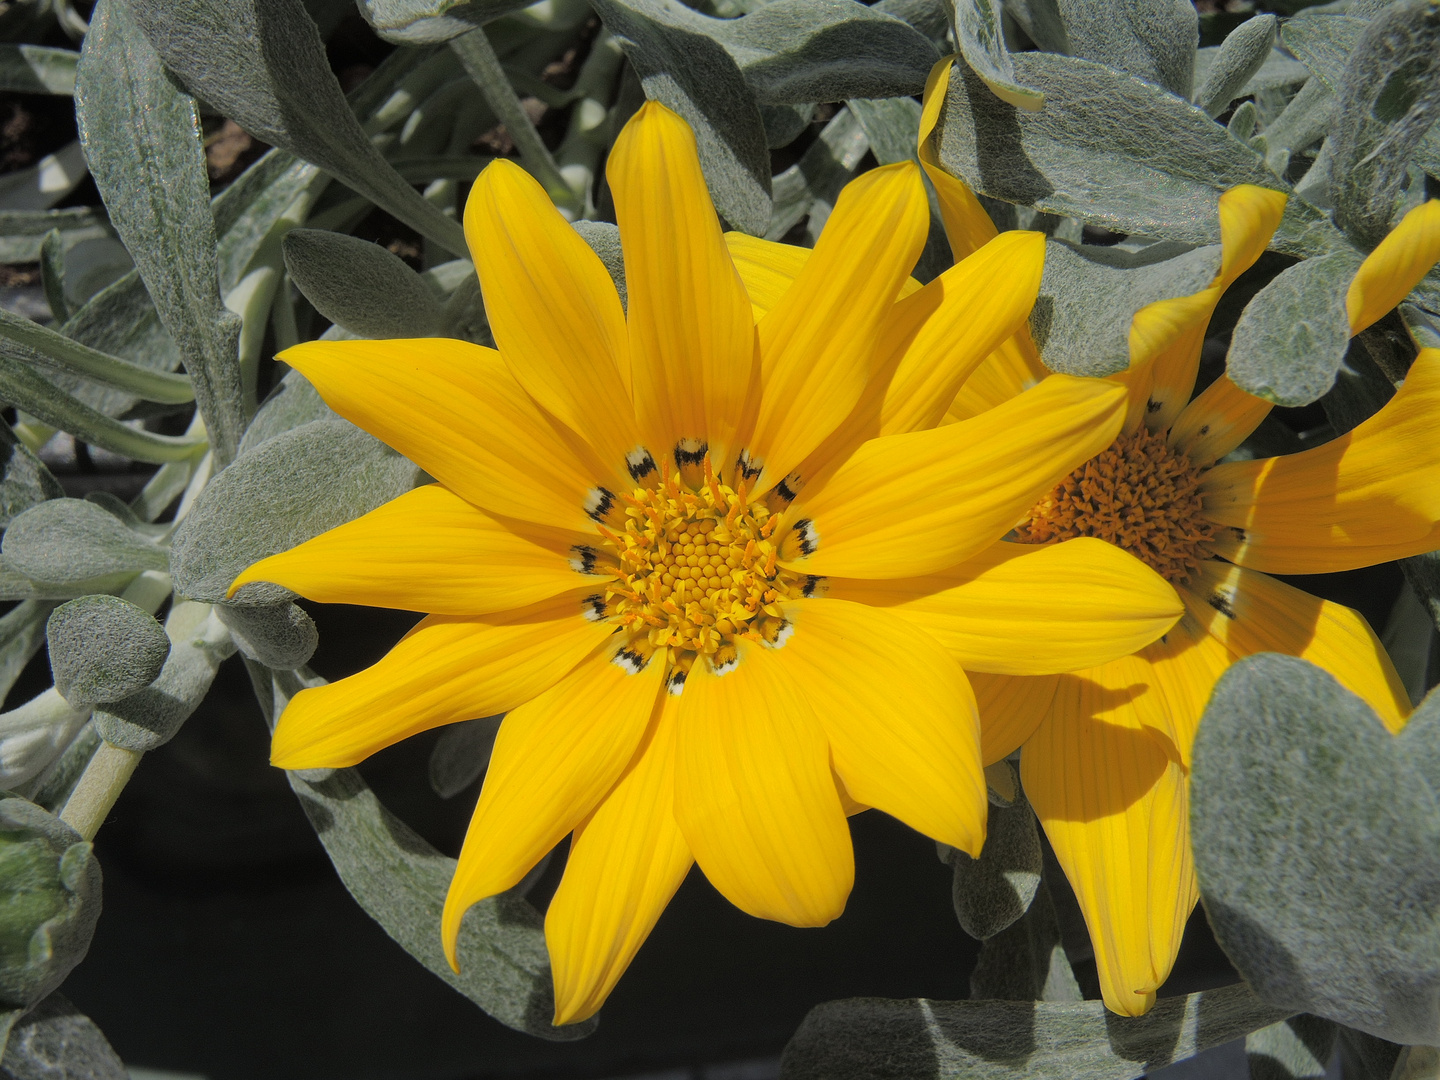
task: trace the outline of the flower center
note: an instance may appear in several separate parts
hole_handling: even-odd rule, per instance
[[[645,655],[657,648],[669,648],[671,665],[681,677],[702,654],[719,670],[734,664],[738,637],[776,644],[786,628],[779,602],[811,593],[816,580],[777,567],[778,550],[771,538],[780,519],[761,502],[749,504],[744,481],[737,492],[715,478],[708,456],[704,460],[704,483],[692,491],[667,470],[658,489],[639,487],[621,498],[626,519],[622,531],[599,526],[606,547],[618,561],[618,580],[606,588],[606,614],[637,636],[634,646]]]
[[[1216,527],[1203,517],[1199,488],[1200,474],[1184,455],[1171,450],[1162,435],[1151,434],[1143,425],[1135,435],[1121,435],[1111,446],[1071,473],[1031,509],[1025,522],[1016,529],[1016,537],[1021,543],[1044,544],[1085,536],[1107,540],[1141,559],[1173,584],[1182,584],[1209,554],[1208,544]]]

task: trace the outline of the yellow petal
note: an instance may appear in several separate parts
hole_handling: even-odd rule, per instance
[[[1192,295],[1154,302],[1135,314],[1129,336],[1131,368],[1151,363],[1149,398],[1144,421],[1153,432],[1167,430],[1189,399],[1194,386],[1201,349],[1209,319],[1225,289],[1263,254],[1284,212],[1287,196],[1282,192],[1242,184],[1223,193],[1219,201],[1221,240],[1221,267],[1209,286]]]
[[[1052,675],[1033,677],[998,675],[980,672],[967,672],[976,696],[981,722],[982,758],[987,768],[1007,757],[1025,743],[1048,715],[1061,677]]]
[[[811,249],[762,239],[737,232],[728,232],[724,237],[728,251],[747,291],[756,323],[775,306],[799,274],[811,255]]]
[[[781,606],[794,628],[783,647],[770,654],[803,691],[829,740],[833,765],[850,797],[901,820],[931,838],[978,856],[985,837],[987,799],[980,757],[980,732],[974,697],[959,665],[922,631],[895,615],[841,599],[798,600]]]
[[[698,159],[695,138],[687,123],[658,102],[650,101],[625,125],[608,158],[607,169],[623,243],[628,301],[627,319],[636,411],[652,451],[671,454],[676,465],[694,465],[706,447],[716,463],[730,464],[739,448],[736,439],[758,371],[754,327],[749,298],[727,250]]]
[[[577,573],[571,562],[585,560],[587,538],[581,534],[544,530],[518,522],[503,522],[479,510],[440,485],[428,485],[402,495],[366,515],[246,568],[230,586],[230,596],[247,582],[271,581],[318,602],[375,606],[454,615],[476,615],[519,608],[570,590],[601,585],[609,576]]]
[[[1092,666],[1129,654],[1162,636],[1185,609],[1173,587],[1144,563],[1111,544],[1091,537],[1043,547],[999,542],[956,565],[927,576],[901,579],[828,578],[826,596],[889,609],[927,632],[969,670],[1014,675],[1054,674]]]
[[[623,974],[694,861],[674,818],[674,749],[679,697],[665,693],[631,765],[589,818],[575,828],[563,876],[546,912],[545,928],[555,987],[555,1025],[574,1023],[594,1015]]]
[[[904,304],[927,306],[927,316],[913,334],[904,335],[906,346],[888,386],[881,406],[880,435],[935,427],[945,415],[961,385],[985,359],[1024,326],[1037,295],[1044,263],[1044,235],[1038,232],[1006,232],[935,279],[912,298],[895,305],[891,312],[898,313]]]
[[[944,422],[951,423],[970,418],[1013,398],[1036,385],[1050,374],[1040,361],[1027,327],[1023,329],[989,356],[962,385],[947,412]]]
[[[955,58],[952,54],[936,63],[929,73],[924,94],[918,141],[918,156],[937,193],[944,226],[954,260],[958,262],[981,248],[998,234],[992,221],[966,184],[946,171],[940,164],[932,136],[945,101]]]
[[[1025,745],[1021,759],[1022,783],[1081,906],[1094,947],[1102,993],[1107,1008],[1123,1015],[1143,1015],[1155,1002],[1155,993],[1173,967],[1185,923],[1198,897],[1189,845],[1187,796],[1183,769],[1170,758],[1141,716],[1165,708],[1144,662],[1132,657],[1062,679],[1049,719]]]
[[[1401,221],[1365,259],[1349,287],[1346,300],[1351,334],[1356,335],[1377,321],[1400,303],[1440,259],[1440,200],[1431,199],[1409,211]]]
[[[435,616],[423,620],[379,662],[351,677],[297,693],[278,721],[272,743],[272,764],[285,769],[350,766],[407,737],[444,724],[509,711],[547,690],[605,640],[614,628],[582,618],[582,597],[572,594],[516,611],[475,618]]]
[[[453,969],[459,970],[454,949],[463,915],[475,903],[515,885],[549,850],[590,815],[625,772],[658,708],[666,664],[655,657],[637,672],[633,654],[625,653],[622,634],[607,644],[547,691],[508,713],[500,727],[477,806],[470,822],[441,916],[442,943]]]
[[[704,661],[696,664],[685,682],[681,698],[676,770],[676,819],[702,870],[724,897],[749,914],[798,926],[823,926],[841,913],[854,880],[854,863],[848,826],[831,771],[829,746],[822,728],[807,700],[811,689],[795,682],[765,647],[742,640],[737,664],[725,674],[715,675]]]
[[[1119,431],[1125,403],[1124,389],[1110,381],[1056,375],[1014,400],[970,420],[936,429],[886,436],[864,443],[826,482],[804,488],[777,535],[784,564],[807,573],[890,578],[916,576],[947,568],[990,545],[1015,525],[1033,504],[1071,470],[1109,445]]]
[[[492,513],[572,530],[591,531],[594,523],[583,513],[586,497],[600,479],[601,467],[585,459],[548,418],[543,416],[494,350],[453,339],[314,341],[288,348],[277,357],[305,374],[332,409],[402,453],[462,498]]]
[[[1440,441],[1435,434],[1435,417],[1440,409],[1440,350],[1421,350],[1397,394],[1376,414],[1350,432],[1317,447],[1284,457],[1220,464],[1204,475],[1201,487],[1207,518],[1232,528],[1221,531],[1212,546],[1221,555],[1249,568],[1284,574],[1306,574],[1347,570],[1431,551],[1440,546]]]
[[[1272,403],[1242,390],[1226,376],[1222,374],[1182,410],[1167,439],[1170,446],[1186,455],[1192,465],[1198,468],[1206,467],[1236,448],[1256,429],[1273,407]]]
[[[784,478],[845,419],[858,401],[873,371],[877,331],[920,253],[927,235],[928,207],[919,173],[912,163],[905,162],[868,171],[844,187],[811,256],[788,291],[758,325],[764,390],[751,448],[751,457],[764,465],[754,490],[763,490]]]
[[[1166,722],[1163,731],[1175,747],[1184,766],[1189,769],[1194,736],[1215,684],[1235,658],[1221,641],[1207,632],[1193,616],[1186,613],[1162,639],[1146,647],[1140,655],[1150,663],[1156,688],[1163,694],[1166,705],[1163,715]]]
[[[617,480],[625,476],[626,457],[638,444],[637,428],[628,389],[630,370],[624,314],[613,283],[598,256],[558,212],[539,183],[512,161],[500,159],[488,166],[476,180],[465,205],[465,234],[479,277],[488,319],[499,348],[513,376],[538,403],[586,441]]]
[[[1365,619],[1357,611],[1313,596],[1262,573],[1212,560],[1204,562],[1181,593],[1191,616],[1238,657],[1260,652],[1280,652],[1305,659],[1330,672],[1342,685],[1369,703],[1392,732],[1401,729],[1411,708],[1408,695],[1385,650]]]

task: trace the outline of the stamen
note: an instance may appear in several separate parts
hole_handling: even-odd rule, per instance
[[[1014,530],[1020,543],[1049,544],[1085,535],[1106,540],[1140,558],[1173,584],[1184,584],[1202,561],[1210,556],[1209,544],[1217,528],[1204,517],[1200,493],[1201,471],[1167,445],[1163,434],[1152,434],[1143,425],[1135,435],[1121,435],[1110,447],[1074,471],[1032,509],[1026,521]]]
[[[743,638],[774,645],[784,637],[782,602],[814,593],[814,578],[779,569],[777,549],[770,540],[780,520],[762,503],[748,503],[749,478],[740,479],[738,490],[730,488],[716,474],[708,453],[703,453],[688,476],[683,462],[678,476],[667,460],[659,464],[659,488],[638,487],[614,500],[626,508],[623,533],[597,523],[597,530],[618,566],[617,579],[606,585],[605,604],[590,607],[625,630],[628,640],[616,662],[638,671],[634,658],[662,648],[668,650],[671,692],[678,692],[690,667],[702,656],[716,672],[735,665],[739,656],[738,641]]]

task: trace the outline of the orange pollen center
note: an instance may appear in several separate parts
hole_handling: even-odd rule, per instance
[[[1205,519],[1199,493],[1200,473],[1185,456],[1168,447],[1163,435],[1153,434],[1142,426],[1134,435],[1122,435],[1108,448],[1075,470],[1032,508],[1025,522],[1015,530],[1021,543],[1046,544],[1078,537],[1093,537],[1108,541],[1141,559],[1173,584],[1182,584],[1206,557],[1216,527]]]
[[[735,662],[737,637],[774,642],[786,625],[780,602],[807,594],[808,578],[777,567],[777,545],[771,541],[780,520],[761,501],[750,505],[743,481],[738,492],[717,480],[706,457],[703,484],[693,491],[667,471],[659,488],[637,488],[621,500],[626,518],[622,531],[600,527],[605,547],[617,559],[619,579],[606,588],[606,612],[637,637],[631,647],[647,655],[655,649],[669,648],[672,666],[687,672],[697,656],[706,655],[717,668]]]

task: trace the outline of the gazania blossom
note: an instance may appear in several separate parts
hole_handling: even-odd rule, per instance
[[[845,814],[874,806],[944,843],[978,854],[985,836],[986,800],[976,703],[961,663],[999,650],[1018,657],[1007,670],[1038,675],[1106,662],[1155,640],[1182,614],[1174,589],[1137,559],[1091,538],[1037,550],[996,542],[1048,489],[1114,439],[1125,416],[1125,390],[1114,383],[1052,376],[1018,399],[967,422],[935,427],[964,377],[1024,324],[1040,284],[1043,237],[1007,233],[923,288],[907,277],[927,237],[927,204],[918,169],[909,163],[867,171],[843,191],[812,253],[720,232],[687,125],[651,102],[622,131],[607,164],[624,250],[628,311],[600,261],[521,168],[501,160],[480,174],[466,206],[465,225],[498,351],[454,340],[311,342],[282,353],[338,412],[403,452],[438,481],[243,572],[233,584],[274,581],[314,600],[414,609],[428,615],[374,667],[295,696],[276,726],[271,759],[284,769],[349,765],[416,732],[468,718],[506,712],[439,928],[452,965],[462,915],[473,903],[512,887],[567,834],[573,835],[563,878],[545,917],[559,1024],[598,1010],[693,862],[741,910],[799,926],[823,925],[841,913],[855,874]],[[837,574],[885,592],[886,580],[931,575],[944,584],[932,631],[829,586]]]
[[[1392,732],[1404,725],[1410,701],[1383,647],[1361,615],[1268,576],[1349,570],[1440,549],[1440,450],[1433,419],[1440,406],[1440,350],[1422,350],[1393,399],[1371,418],[1330,442],[1287,456],[1216,464],[1250,435],[1273,407],[1222,376],[1192,400],[1205,329],[1223,290],[1264,251],[1287,203],[1283,193],[1241,186],[1220,197],[1221,268],[1209,286],[1196,294],[1150,304],[1135,315],[1130,334],[1131,367],[1118,378],[1130,394],[1126,421],[1116,440],[1058,484],[1020,519],[1015,538],[1038,545],[1095,537],[1135,554],[1176,586],[1187,613],[1162,639],[1121,659],[1045,679],[976,675],[987,764],[1021,748],[1021,780],[1083,909],[1095,948],[1103,997],[1112,1011],[1135,1015],[1148,1011],[1175,960],[1185,923],[1198,897],[1189,844],[1187,778],[1194,733],[1215,682],[1234,660],[1259,651],[1283,652],[1314,662],[1371,705]],[[1415,207],[1364,261],[1346,293],[1351,335],[1359,334],[1399,303],[1440,257],[1440,200]],[[1006,401],[1043,371],[1023,333],[987,361],[950,407],[953,420]],[[927,140],[950,72],[948,60],[931,75],[920,153],[941,194],[949,234],[986,243],[994,228],[964,184],[940,170]]]

